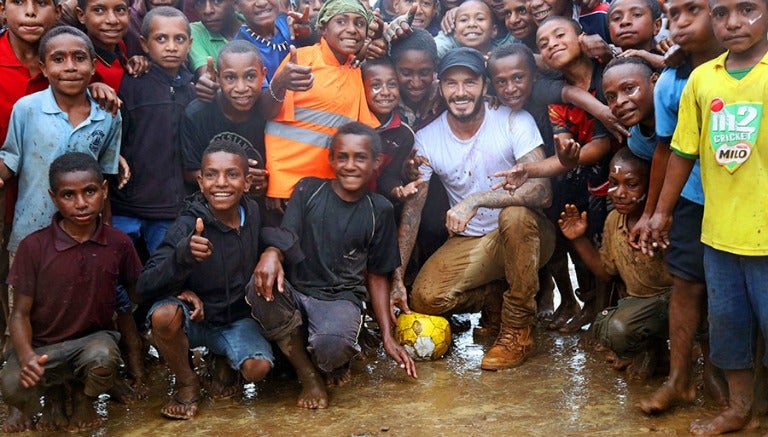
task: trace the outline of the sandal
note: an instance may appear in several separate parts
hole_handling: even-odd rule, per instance
[[[189,400],[184,400],[179,397],[180,391],[186,388],[191,388],[194,386],[182,386],[161,410],[162,415],[168,418],[182,420],[188,420],[194,417],[197,413],[199,404],[201,400],[200,389],[197,387],[197,393]],[[174,407],[179,406],[184,408],[178,412],[173,411]]]

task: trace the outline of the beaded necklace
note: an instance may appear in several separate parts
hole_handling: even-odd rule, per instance
[[[244,27],[246,31],[252,38],[261,43],[265,45],[272,50],[282,51],[286,51],[289,47],[289,42],[287,41],[277,44],[272,41],[257,34],[246,25]]]

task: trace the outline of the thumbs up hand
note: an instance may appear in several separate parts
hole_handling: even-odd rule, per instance
[[[209,56],[207,59],[207,65],[200,75],[195,85],[196,97],[205,102],[209,102],[213,101],[219,88],[219,86],[213,58]]]
[[[297,50],[294,46],[290,46],[290,52],[288,56],[288,61],[275,75],[270,86],[275,98],[280,101],[284,98],[286,90],[299,92],[306,91],[312,88],[314,79],[311,67],[299,65],[298,60]]]
[[[202,218],[197,218],[194,232],[190,239],[189,247],[192,255],[196,261],[201,262],[211,256],[212,252],[212,243],[206,238],[202,236],[204,229],[204,224]]]

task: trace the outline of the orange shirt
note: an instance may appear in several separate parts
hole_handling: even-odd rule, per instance
[[[314,79],[313,87],[305,92],[287,91],[281,110],[273,120],[267,122],[265,130],[266,166],[270,176],[267,196],[277,198],[289,199],[296,183],[303,177],[335,178],[329,162],[328,147],[331,138],[341,126],[349,122],[357,121],[376,128],[380,123],[367,106],[364,88],[360,69],[349,67],[349,61],[343,65],[339,63],[325,40],[321,39],[319,44],[297,49],[297,64],[311,66]],[[289,61],[287,57],[281,64],[278,71]]]

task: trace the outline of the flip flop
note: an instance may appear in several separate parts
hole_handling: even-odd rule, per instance
[[[175,403],[184,407],[185,413],[189,411],[191,407],[197,407],[202,399],[200,395],[195,396],[193,399],[186,401],[178,398],[178,391],[161,410],[161,414],[165,417],[172,419],[184,420],[188,420],[194,417],[197,413],[197,408],[194,414],[190,415],[186,414],[175,414],[170,411],[170,407]]]

